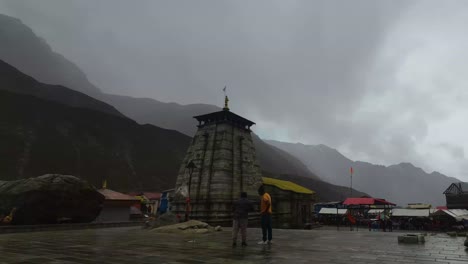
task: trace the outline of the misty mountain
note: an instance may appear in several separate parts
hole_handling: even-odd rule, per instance
[[[271,145],[260,139],[257,135],[253,134],[252,136],[255,146],[256,150],[257,158],[261,166],[263,171],[267,174],[273,174],[277,177],[280,175],[295,175],[308,178],[319,180],[319,177],[313,173],[298,159],[285,151]]]
[[[126,96],[108,94],[104,94],[102,100],[114,106],[127,116],[141,124],[153,124],[163,128],[171,129],[175,129],[189,136],[193,136],[197,129],[197,124],[193,116],[200,115],[212,112],[218,111],[222,108],[213,105],[203,104],[196,104],[182,105],[175,103],[169,103],[161,102],[157,100],[148,98],[137,98]]]
[[[18,19],[8,16],[0,14],[0,58],[9,64],[19,69],[25,74],[33,77],[42,83],[62,85],[96,98],[100,98],[101,92],[99,89],[89,82],[85,74],[75,65],[59,54],[54,52],[46,42],[35,34],[29,27],[25,25]]]
[[[290,153],[301,160],[310,169],[324,180],[337,185],[350,187],[350,167],[354,168],[353,183],[353,187],[369,194],[374,197],[384,198],[405,207],[407,203],[415,203],[419,202],[432,204],[434,206],[445,204],[445,198],[442,192],[453,182],[458,182],[458,179],[446,176],[437,172],[427,173],[420,168],[415,167],[410,163],[402,163],[395,165],[388,166],[376,165],[370,163],[358,161],[352,161],[334,149],[324,145],[306,145],[299,143],[295,144],[268,140],[267,142]]]
[[[70,106],[90,109],[105,113],[109,113],[122,118],[122,114],[133,119],[141,124],[150,124],[160,127],[177,130],[191,136],[196,130],[196,123],[192,116],[220,110],[217,106],[202,104],[182,105],[174,103],[165,103],[152,99],[104,94],[88,81],[84,73],[75,65],[62,56],[52,51],[45,41],[36,36],[29,28],[16,19],[6,16],[0,15],[0,39],[9,42],[0,47],[0,58],[19,69],[28,73],[34,78],[49,83],[63,85],[74,90],[72,91],[62,86],[44,85],[27,76],[11,81],[13,77],[6,78],[8,74],[2,74],[4,78],[0,83],[6,83],[10,85],[1,85],[2,89],[36,96],[43,99],[61,103],[53,104],[55,108]],[[286,152],[267,144],[254,135],[257,157],[265,175],[280,178],[287,178],[296,177],[303,182],[303,185],[317,192],[320,199],[327,199],[336,200],[343,196],[341,187],[331,185],[320,181],[316,175],[308,170],[306,166],[295,157]],[[103,138],[90,137],[98,145],[105,144],[99,140],[104,140],[106,145],[99,148],[103,153],[111,153],[112,145],[108,142]],[[168,179],[158,178],[164,176],[156,175],[154,181],[171,182],[177,173],[165,175]],[[112,133],[112,122],[103,120],[109,125],[100,129],[101,133]],[[80,123],[77,127],[81,131],[87,133],[85,125],[95,126],[94,123]],[[20,177],[25,177],[41,171],[32,169],[30,173],[10,174]],[[66,173],[62,170],[74,172],[79,170],[67,170],[66,165],[58,165],[61,173]],[[56,120],[57,124],[50,120],[52,126],[61,127],[60,120]],[[8,70],[13,72],[13,76],[17,75],[18,70],[5,68],[4,71]],[[25,144],[25,138],[10,143]],[[177,166],[169,167],[166,171],[177,170],[181,160]],[[126,136],[139,136],[133,130]],[[164,147],[173,144],[170,140],[163,143]],[[90,121],[98,123],[98,117],[94,116]],[[100,180],[105,169],[99,168]],[[64,146],[72,147],[71,143],[63,142]],[[86,177],[93,180],[97,173]],[[160,138],[152,141],[151,146],[155,142],[161,142]],[[130,139],[123,140],[122,144],[133,145],[126,142]],[[94,98],[81,94],[74,91],[86,93]],[[174,160],[168,160],[168,164],[175,164]],[[24,96],[25,100],[31,101],[31,97]],[[146,159],[143,155],[141,162],[145,164]],[[69,164],[75,163],[68,160],[63,163]],[[76,156],[70,155],[70,159],[75,160]],[[86,109],[75,109],[75,111],[86,111]],[[23,99],[17,95],[14,100]],[[116,110],[107,104],[116,106]],[[174,151],[183,151],[177,147]],[[143,180],[150,176],[143,175]],[[105,100],[106,104],[98,100]],[[85,137],[83,134],[77,137]],[[129,124],[134,121],[128,120]],[[46,166],[40,167],[45,170]],[[111,118],[106,116],[106,120]],[[170,132],[166,132],[169,137]],[[118,141],[116,137],[114,143]],[[125,154],[115,154],[121,156]]]
[[[140,125],[132,120],[89,109],[72,107],[32,96],[4,91],[0,91],[0,152],[2,159],[0,166],[0,180],[11,180],[37,176],[49,173],[55,173],[79,176],[99,188],[104,179],[107,179],[109,188],[121,191],[139,190],[143,189],[156,191],[162,189],[173,188],[179,167],[191,138],[181,133],[148,125]]]

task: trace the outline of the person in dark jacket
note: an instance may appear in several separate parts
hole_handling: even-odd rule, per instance
[[[247,198],[247,193],[242,191],[240,199],[233,203],[233,228],[232,237],[233,241],[232,245],[235,246],[237,245],[237,236],[240,229],[241,233],[242,241],[242,246],[247,246],[246,239],[247,235],[246,232],[248,221],[248,213],[253,210],[253,205]]]

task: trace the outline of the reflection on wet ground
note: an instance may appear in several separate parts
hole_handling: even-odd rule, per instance
[[[428,236],[425,244],[413,245],[397,244],[397,233],[334,231],[330,230],[274,230],[274,243],[270,245],[257,245],[256,243],[261,231],[257,229],[248,229],[248,247],[231,248],[230,230],[202,235],[161,234],[135,227],[126,228],[116,228],[64,231],[55,231],[9,234],[0,235],[0,263],[193,263],[343,263],[451,263],[455,264],[468,263],[468,254],[463,245],[464,238],[452,238],[444,234]]]

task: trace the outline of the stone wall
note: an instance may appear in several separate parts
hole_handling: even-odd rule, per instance
[[[227,222],[231,220],[232,202],[238,198],[241,191],[247,192],[250,200],[258,200],[257,188],[262,184],[261,171],[256,158],[255,149],[250,132],[250,130],[227,123],[210,124],[200,127],[193,139],[182,164],[179,172],[176,184],[176,194],[172,210],[183,215],[185,211],[185,198],[177,192],[180,188],[189,184],[189,172],[186,166],[192,160],[197,167],[192,174],[190,188],[190,194],[192,209],[191,218],[211,222]]]

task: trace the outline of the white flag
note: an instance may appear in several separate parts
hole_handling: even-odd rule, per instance
[[[184,197],[188,197],[188,187],[187,185],[183,185],[179,187],[176,191],[176,193],[177,193],[183,196]]]

